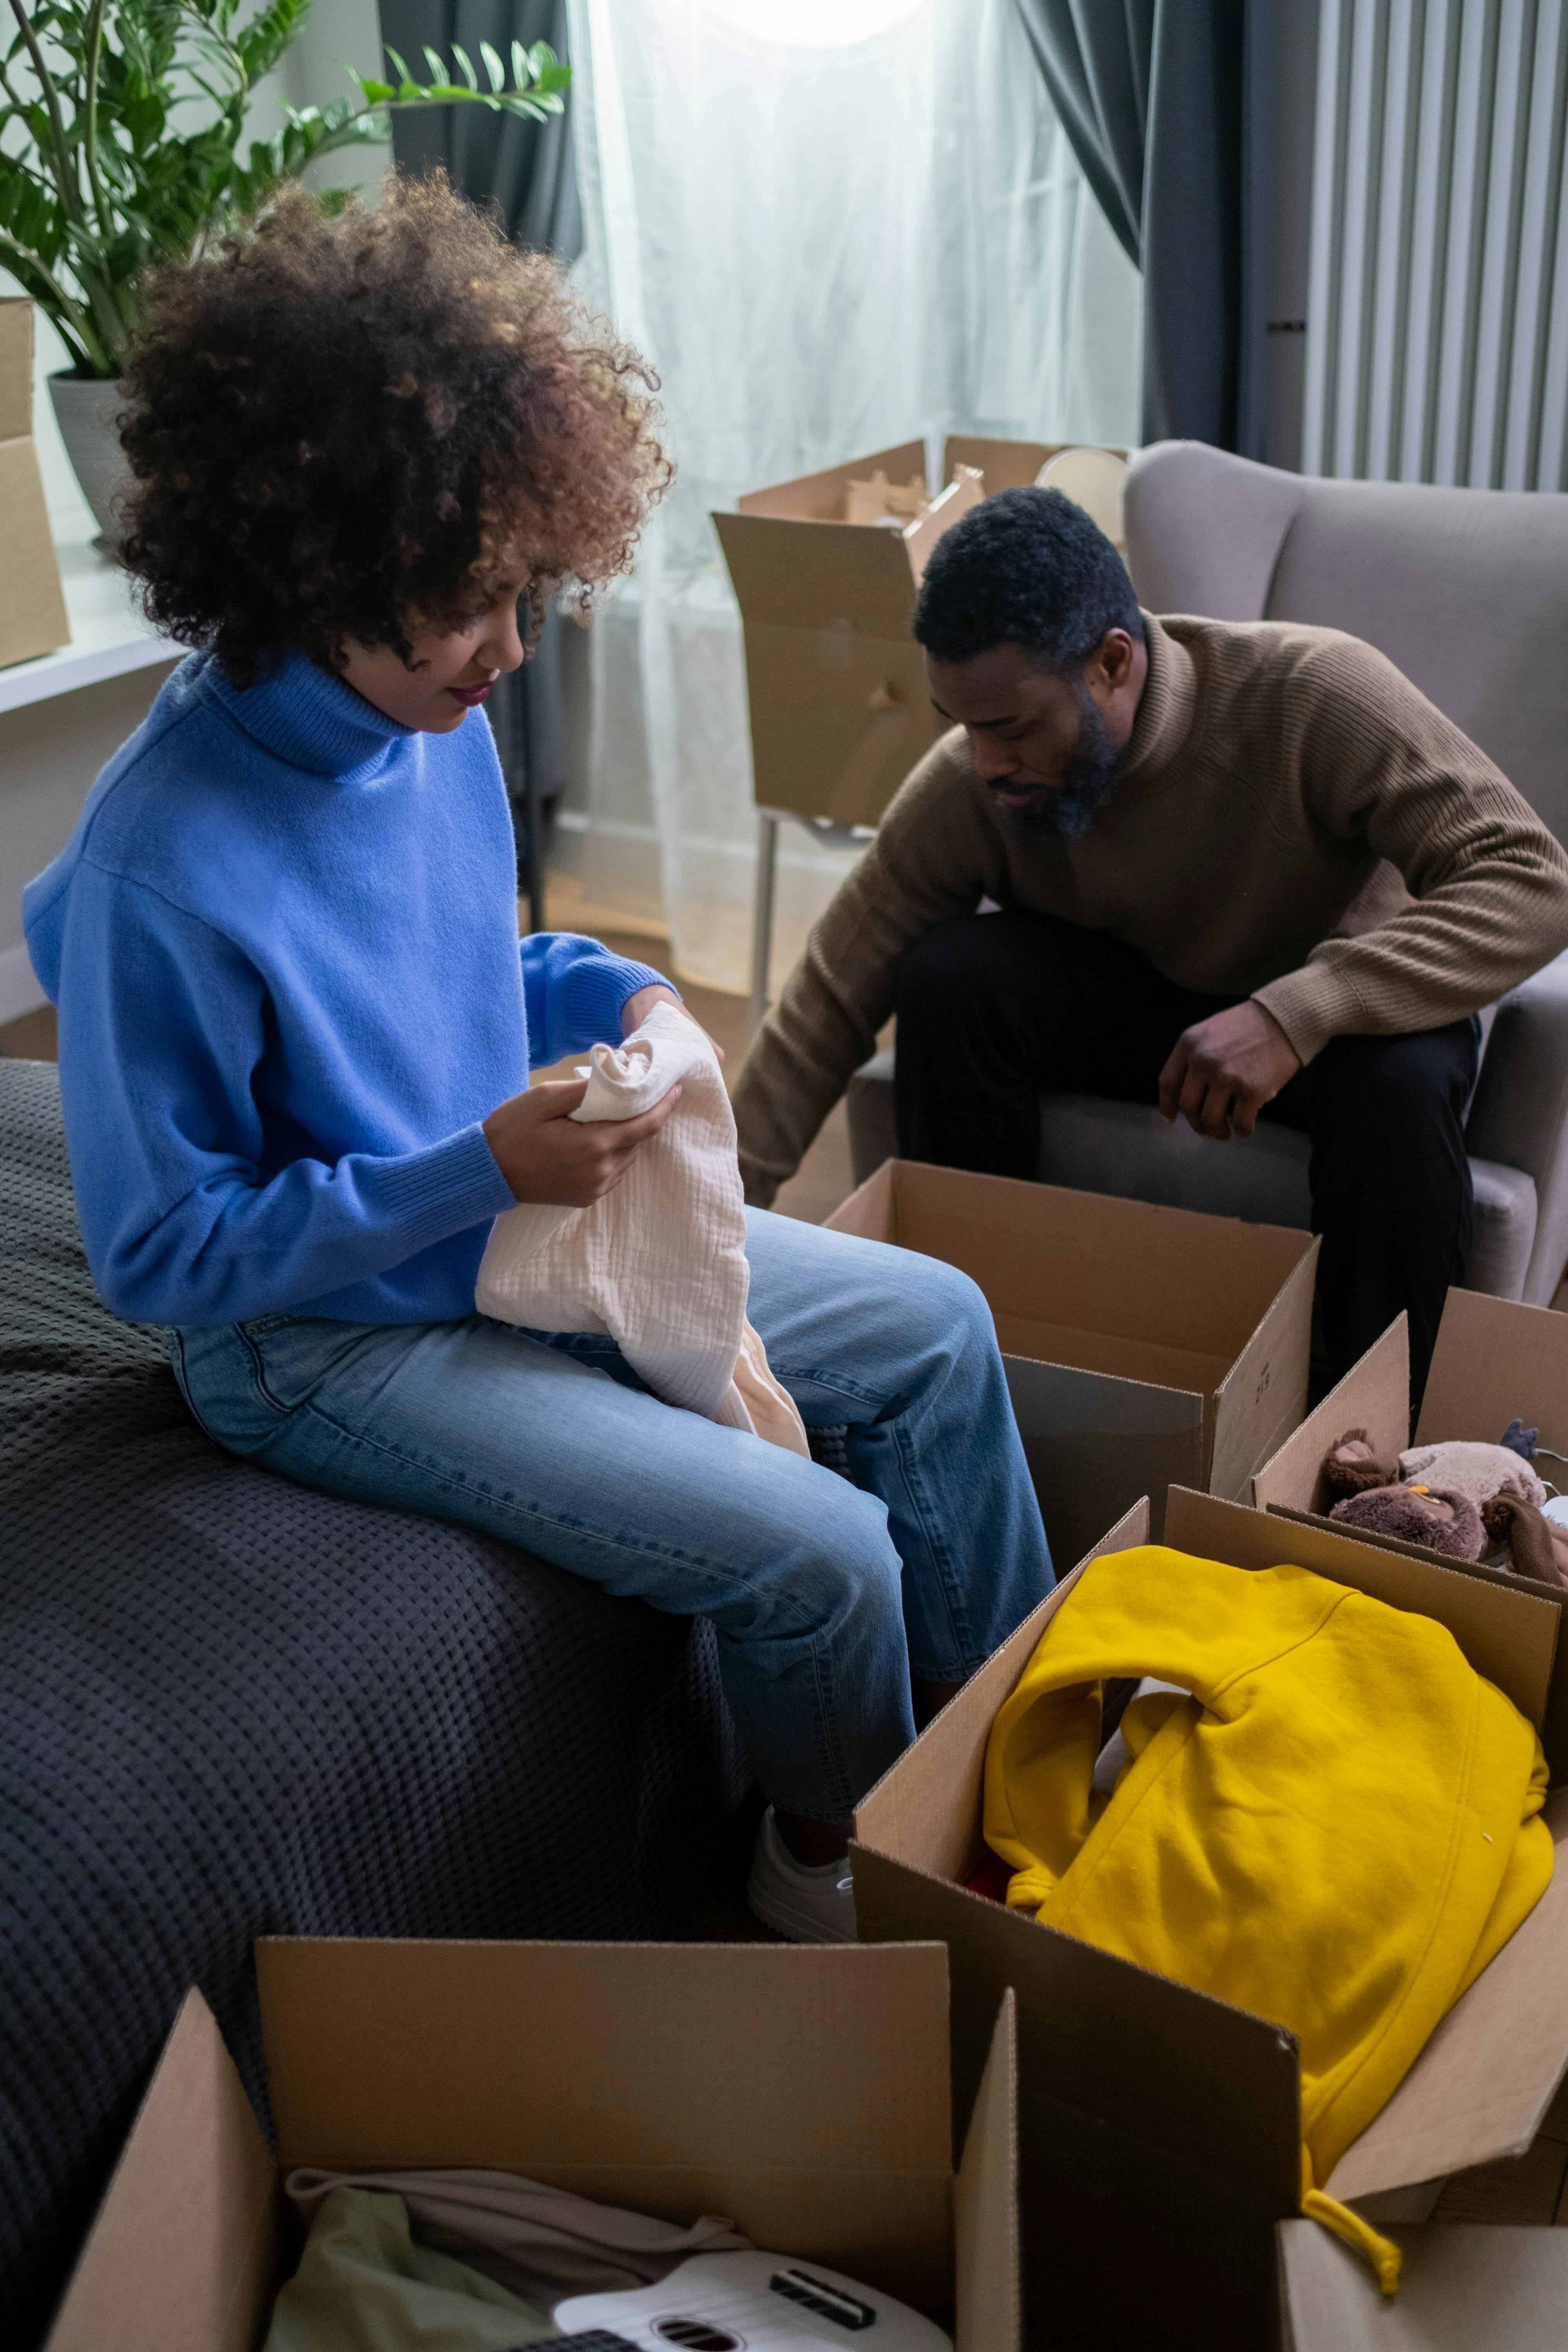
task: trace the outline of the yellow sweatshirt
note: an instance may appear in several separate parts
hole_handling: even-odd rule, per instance
[[[1149,1546],[1096,1559],[1053,1619],[993,1727],[985,1769],[986,1842],[1015,1869],[1007,1901],[1050,1926],[1288,2028],[1299,2040],[1302,2084],[1303,2208],[1373,2254],[1386,2292],[1398,2278],[1395,2251],[1319,2190],[1343,2153],[1385,2105],[1442,2018],[1528,1916],[1552,1877],[1552,1842],[1540,1816],[1548,1778],[1538,1736],[1509,1699],[1471,1668],[1447,1629],[1289,1565],[1256,1572]],[[1090,1790],[1100,1738],[1100,1681],[1136,1675],[1176,1683],[1193,1695],[1153,1694],[1131,1702],[1121,1725],[1131,1759],[1108,1800]]]

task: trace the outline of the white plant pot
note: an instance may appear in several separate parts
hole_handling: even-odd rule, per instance
[[[124,404],[124,388],[115,381],[81,379],[67,373],[54,373],[47,381],[59,432],[80,489],[98,523],[104,549],[111,550],[119,541],[122,527],[114,504],[131,479],[115,428],[115,421]]]

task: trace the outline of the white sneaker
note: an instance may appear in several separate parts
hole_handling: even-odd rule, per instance
[[[747,1903],[754,1916],[780,1936],[798,1943],[855,1942],[857,1936],[850,1867],[847,1858],[823,1865],[806,1866],[794,1857],[778,1830],[773,1809],[769,1806],[758,1829],[747,1888]]]

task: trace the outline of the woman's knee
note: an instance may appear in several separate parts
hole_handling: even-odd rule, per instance
[[[836,1643],[884,1625],[901,1622],[901,1562],[890,1535],[884,1505],[832,1471],[816,1465],[791,1525],[757,1532],[762,1540],[748,1544],[753,1565],[739,1569],[728,1601],[711,1612],[721,1633],[746,1641],[820,1640]]]
[[[911,1353],[952,1355],[978,1347],[990,1349],[995,1346],[994,1319],[984,1294],[972,1277],[956,1267],[936,1259],[921,1259],[919,1281],[900,1282],[896,1321]]]

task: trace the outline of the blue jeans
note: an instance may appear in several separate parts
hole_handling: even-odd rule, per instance
[[[605,1337],[530,1333],[480,1318],[420,1325],[367,1326],[274,1314],[240,1325],[173,1333],[175,1371],[194,1414],[216,1441],[312,1487],[380,1505],[415,1508],[495,1533],[617,1594],[715,1623],[726,1693],[758,1779],[781,1810],[824,1821],[842,1820],[913,1738],[910,1680],[953,1683],[969,1675],[1053,1585],[1049,1556],[984,1299],[968,1277],[931,1259],[753,1210],[747,1214],[752,1318],[807,1425],[845,1425],[853,1485],[826,1467],[654,1399]]]

